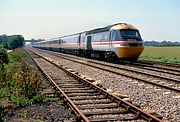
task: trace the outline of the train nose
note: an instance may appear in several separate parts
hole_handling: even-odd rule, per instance
[[[138,59],[138,58],[141,54],[144,48],[143,46],[137,47],[130,47],[126,46],[128,47],[119,47],[118,52],[118,57],[121,59]]]

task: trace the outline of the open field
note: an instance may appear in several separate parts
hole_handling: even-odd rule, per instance
[[[179,63],[180,65],[180,47],[160,47],[146,46],[144,50],[139,59],[146,60],[153,60],[165,62],[174,63]]]

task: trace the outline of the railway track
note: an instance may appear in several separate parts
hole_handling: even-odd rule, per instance
[[[64,58],[63,59],[78,63],[92,67],[106,71],[120,75],[121,75],[134,79],[157,86],[163,88],[180,93],[180,80],[178,79],[172,78],[165,76],[155,74],[151,74],[149,73],[136,70],[134,70],[127,68],[123,66],[123,68],[121,65],[121,67],[117,65],[112,65],[108,63],[98,61],[94,60],[82,60],[78,58],[75,60],[74,56],[62,54],[58,53],[50,52],[50,54],[56,56],[60,56],[60,58]],[[138,76],[141,75],[145,75],[146,77],[146,78]],[[179,75],[178,73],[174,74],[178,77],[179,77]],[[158,78],[160,80],[155,80]],[[156,79],[153,78],[155,77]],[[126,71],[128,72],[125,72]],[[152,77],[149,77],[150,76]]]
[[[128,66],[136,68],[145,69],[151,71],[153,71],[161,73],[165,73],[170,75],[174,75],[175,76],[180,77],[180,70],[179,68],[169,67],[170,66],[166,67],[163,67],[159,65],[153,64],[151,63],[149,66],[148,63],[138,63],[139,61],[136,62],[124,62],[123,64],[119,64],[120,67],[121,66]],[[68,55],[64,54],[64,56],[75,59],[82,60],[89,62],[95,62],[95,63],[99,61],[95,60],[89,59],[73,56],[74,55]],[[62,53],[58,53],[50,51],[44,50],[39,50],[45,52],[46,52],[46,51],[51,54],[54,55],[63,55]],[[110,62],[104,62],[102,63],[106,63],[106,64]],[[174,80],[177,81],[179,82],[179,79],[176,79],[178,80]],[[158,75],[152,75],[156,77]],[[168,79],[166,80],[170,80],[172,79]],[[114,67],[111,65],[110,65],[110,66]],[[160,78],[162,78],[161,75]],[[114,63],[109,63],[112,64]],[[118,67],[118,64],[116,64],[117,65]],[[176,64],[175,65],[176,67]]]
[[[156,61],[140,60],[136,62],[138,63],[152,65],[160,65],[172,67],[176,68],[180,68],[180,64],[175,64],[162,62]]]
[[[130,66],[132,67],[144,69],[154,71],[168,74],[178,76],[180,76],[180,68],[179,70],[180,66],[177,64],[170,64],[166,63],[168,64],[162,62],[162,63],[160,62],[152,63],[152,61],[150,61],[151,63],[143,61],[132,62],[124,61],[124,62],[119,64],[121,67],[121,65],[126,66]],[[85,58],[83,59],[80,57],[73,56],[71,55],[64,55],[67,57],[74,58],[72,59],[77,59],[79,60],[81,58],[81,60],[89,61],[92,62],[92,60],[93,59],[87,59]],[[43,51],[50,53],[54,55],[54,53],[59,54],[61,53],[58,53],[50,51],[44,50],[40,50]],[[98,60],[93,60],[93,61],[97,61]],[[109,63],[111,62],[106,62]],[[113,64],[112,62],[111,64]],[[117,64],[118,66],[118,63]],[[162,64],[164,65],[161,65]]]
[[[139,68],[153,71],[165,73],[173,75],[180,76],[180,69],[172,67],[164,67],[163,65],[163,67],[159,65],[153,64],[149,64],[151,65],[141,62],[143,63],[137,62],[125,62],[125,65]]]
[[[103,89],[95,85],[79,76],[77,72],[73,71],[53,60],[43,56],[34,52],[29,52],[29,54],[35,62],[39,68],[52,84],[57,92],[60,92],[61,95],[77,116],[78,119],[82,121],[88,122],[93,121],[93,122],[108,121],[139,121],[158,122],[162,121],[162,120],[150,114],[143,111],[139,108],[126,101],[107,92]]]

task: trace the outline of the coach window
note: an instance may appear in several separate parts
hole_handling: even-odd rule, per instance
[[[114,41],[119,41],[120,39],[120,35],[119,31],[115,30],[114,30],[112,31],[111,32],[111,40]]]

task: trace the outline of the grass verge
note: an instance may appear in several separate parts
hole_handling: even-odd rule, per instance
[[[146,46],[144,50],[139,59],[140,60],[146,60],[159,61],[169,63],[180,64],[180,47],[160,47]]]
[[[20,48],[8,53],[8,63],[6,64],[1,64],[0,71],[0,108],[1,106],[0,113],[0,120],[3,120],[3,113],[7,112],[9,109],[9,107],[13,105],[18,106],[23,106],[25,105],[43,101],[43,97],[40,93],[42,85],[42,81],[39,75],[37,70],[33,69],[27,64],[27,60],[29,60],[29,58],[26,52],[21,48]]]

